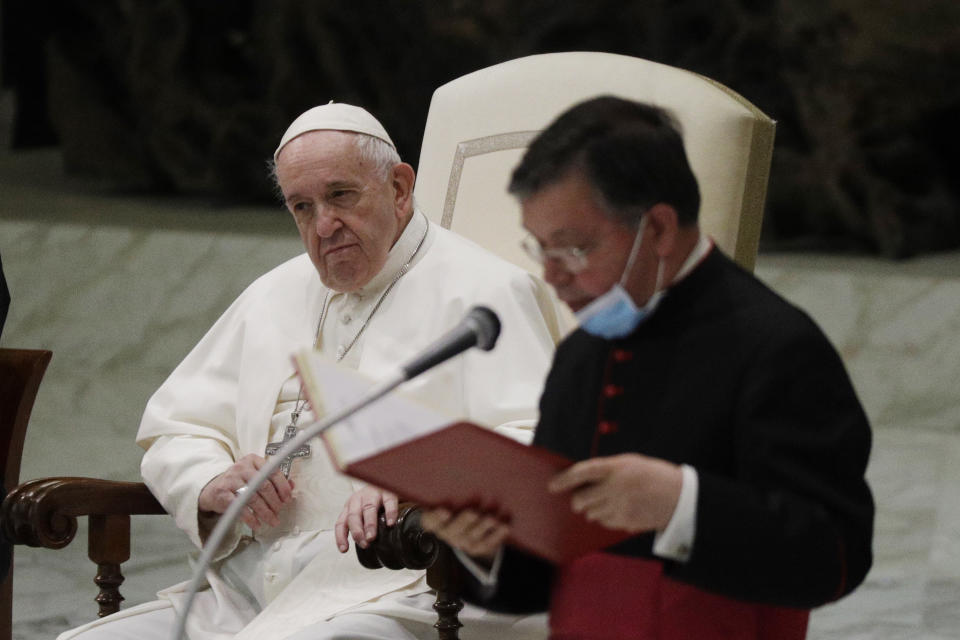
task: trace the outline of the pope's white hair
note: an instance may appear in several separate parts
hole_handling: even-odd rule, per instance
[[[387,179],[392,168],[401,162],[398,152],[390,145],[379,138],[365,134],[357,133],[354,140],[362,162],[372,164],[375,170],[381,179]]]
[[[382,180],[389,179],[391,169],[402,161],[396,149],[385,141],[373,136],[361,133],[353,133],[353,141],[362,163],[372,165],[375,175]],[[272,159],[268,161],[268,169],[276,194],[283,203],[284,199],[277,175],[276,162]]]

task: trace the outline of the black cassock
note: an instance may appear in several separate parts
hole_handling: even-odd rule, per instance
[[[474,585],[474,599],[492,608],[515,611],[550,609],[553,637],[750,638],[803,638],[809,608],[835,600],[859,585],[870,566],[874,504],[864,476],[870,450],[871,430],[838,354],[812,320],[714,248],[688,276],[670,288],[656,312],[628,338],[610,342],[576,331],[559,346],[541,401],[541,416],[534,443],[575,459],[635,452],[693,466],[699,477],[695,538],[689,562],[681,563],[652,556],[653,534],[642,535],[562,567],[553,567],[518,551],[507,551],[495,594]]]

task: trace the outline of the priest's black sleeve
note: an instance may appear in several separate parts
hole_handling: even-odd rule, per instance
[[[700,469],[695,543],[689,563],[668,565],[668,574],[698,586],[736,598],[789,606],[812,607],[840,598],[861,583],[870,567],[874,504],[864,476],[871,441],[868,423],[838,354],[812,323],[796,332],[789,323],[771,330],[771,337],[743,373],[735,409],[735,472],[733,476]]]
[[[466,579],[464,599],[472,603],[497,612],[519,614],[540,612],[548,609],[550,590],[554,569],[552,564],[511,547],[506,547],[500,573],[494,586],[481,585],[468,571],[464,571]]]

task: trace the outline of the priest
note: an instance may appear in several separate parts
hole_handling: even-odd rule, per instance
[[[310,406],[294,373],[291,354],[309,344],[344,366],[376,378],[386,376],[459,322],[469,308],[481,303],[498,313],[503,327],[493,352],[473,350],[426,373],[404,386],[406,392],[447,413],[515,434],[530,429],[536,420],[536,405],[556,339],[549,329],[551,309],[541,308],[534,277],[431,222],[413,203],[414,170],[400,159],[388,134],[376,119],[360,107],[331,103],[306,111],[289,126],[274,154],[274,175],[307,251],[257,279],[231,306],[149,400],[136,440],[146,449],[141,468],[145,482],[195,545],[201,546],[221,515],[279,444],[324,412]],[[433,600],[422,571],[363,570],[353,553],[346,553],[348,515],[361,516],[357,538],[363,545],[381,503],[394,518],[396,497],[340,476],[317,440],[297,452],[266,482],[220,547],[186,623],[190,640],[238,638],[435,638]],[[162,591],[157,601],[135,607],[60,636],[64,638],[168,638],[184,599],[184,583]],[[524,636],[522,619],[469,607],[460,615],[475,637],[542,637],[542,623]]]
[[[861,583],[870,566],[874,504],[864,476],[871,440],[869,425],[838,355],[812,320],[723,255],[698,229],[699,190],[671,116],[657,107],[612,97],[601,97],[573,106],[535,139],[512,176],[510,190],[520,199],[530,252],[543,263],[545,278],[577,315],[580,326],[558,348],[540,404],[541,416],[533,442],[575,461],[551,480],[547,490],[569,496],[569,507],[589,520],[628,533],[626,541],[557,566],[504,544],[510,527],[485,512],[435,510],[424,514],[423,524],[463,551],[475,572],[471,598],[501,611],[550,611],[551,638],[648,638],[660,640],[798,640],[805,637],[809,609],[845,596]]]

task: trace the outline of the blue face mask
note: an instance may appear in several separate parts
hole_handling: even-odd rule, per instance
[[[654,293],[643,307],[638,307],[623,286],[633,265],[642,239],[646,218],[642,218],[627,264],[618,283],[575,314],[581,328],[591,335],[610,340],[624,337],[632,333],[657,307],[664,294],[662,289],[663,261],[660,259]]]

